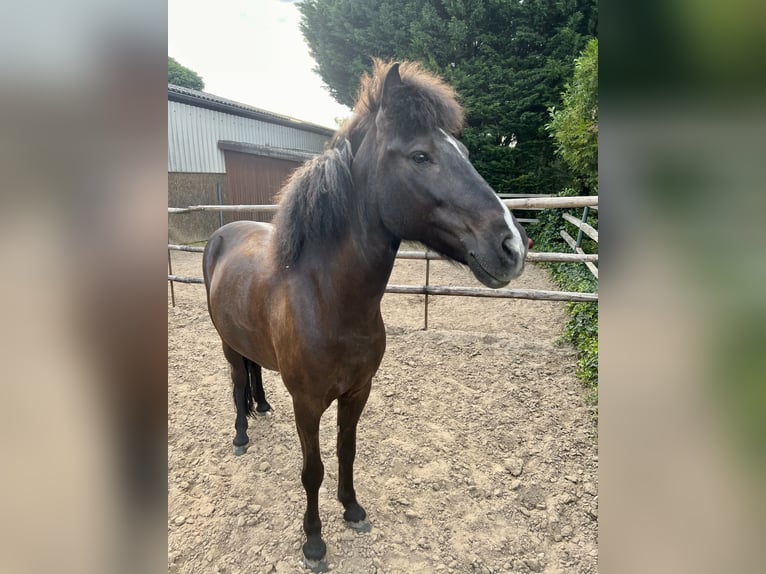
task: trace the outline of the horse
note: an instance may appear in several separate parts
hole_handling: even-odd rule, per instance
[[[418,241],[456,263],[468,266],[478,281],[491,288],[501,288],[522,273],[528,245],[526,234],[507,207],[470,163],[466,147],[455,138],[463,128],[464,114],[451,87],[415,62],[386,62],[375,59],[372,74],[364,74],[353,116],[338,129],[324,152],[297,169],[278,194],[279,208],[272,224],[247,221],[231,222],[213,233],[203,253],[203,272],[210,317],[222,341],[223,353],[230,366],[236,410],[234,455],[244,454],[249,444],[247,416],[271,412],[263,390],[262,368],[278,371],[290,394],[303,457],[301,480],[306,493],[304,563],[317,572],[326,568],[326,545],[322,538],[318,496],[324,473],[319,444],[320,417],[337,399],[338,500],[343,504],[346,525],[360,532],[371,528],[365,509],[357,502],[353,479],[357,424],[370,394],[371,383],[384,355],[386,336],[380,305],[401,241]]]

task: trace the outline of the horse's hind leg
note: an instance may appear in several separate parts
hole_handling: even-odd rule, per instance
[[[254,392],[256,406],[254,414],[260,416],[267,416],[274,410],[266,400],[262,377],[262,367],[258,364],[245,358],[251,388]]]
[[[357,531],[366,532],[370,530],[370,525],[366,518],[366,512],[362,506],[358,504],[353,483],[353,467],[356,451],[356,432],[357,424],[368,398],[372,382],[368,382],[365,386],[350,394],[339,397],[338,402],[338,422],[337,451],[339,464],[338,499],[345,507],[344,518],[348,526]]]
[[[230,365],[231,376],[233,384],[233,394],[236,410],[235,428],[236,432],[233,442],[235,456],[243,455],[247,450],[249,439],[247,432],[248,425],[247,416],[253,414],[253,399],[246,359],[224,343],[223,348],[225,356]]]

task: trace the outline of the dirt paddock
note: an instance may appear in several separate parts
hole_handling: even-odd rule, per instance
[[[404,573],[597,573],[598,459],[594,419],[575,374],[576,356],[572,346],[559,342],[566,320],[564,303],[454,297],[430,297],[428,331],[423,331],[423,296],[385,295],[383,313],[389,344],[359,426],[355,478],[356,492],[372,523],[372,532],[359,534],[344,527],[341,504],[336,501],[335,405],[323,417],[320,439],[326,475],[320,492],[320,510],[330,570],[339,574]],[[300,479],[301,455],[289,396],[277,373],[264,371],[264,386],[275,415],[250,421],[250,448],[245,456],[233,457],[234,412],[228,368],[206,309],[203,285],[175,285],[177,307],[171,307],[168,290],[168,570],[172,573],[301,573],[302,517],[306,500]],[[468,271],[443,262],[431,262],[432,285],[479,286]],[[424,261],[396,261],[392,283],[423,285],[425,272]],[[177,275],[201,276],[201,254],[173,252],[173,270]],[[512,286],[553,290],[544,269],[531,265]]]

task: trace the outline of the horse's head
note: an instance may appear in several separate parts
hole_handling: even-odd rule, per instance
[[[469,161],[467,149],[450,134],[455,128],[456,112],[462,124],[462,112],[454,99],[454,92],[431,76],[425,84],[409,83],[401,79],[398,63],[389,68],[383,83],[379,108],[376,117],[376,161],[373,187],[381,218],[387,229],[399,238],[418,241],[456,261],[468,265],[478,280],[490,288],[503,287],[522,272],[527,251],[527,238],[523,229],[487,182],[483,179]]]

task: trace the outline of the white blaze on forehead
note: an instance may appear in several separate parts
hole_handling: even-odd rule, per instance
[[[511,234],[511,248],[516,252],[520,254],[522,259],[526,256],[527,251],[522,239],[521,231],[515,223],[509,209],[497,194],[492,192],[500,204],[504,212],[504,218]],[[439,130],[444,136],[448,143],[453,146],[466,161],[469,160],[459,143],[447,132],[440,128]]]
[[[440,128],[439,131],[444,135],[446,139],[459,153],[463,158],[468,159],[461,147],[455,139],[449,134]]]

